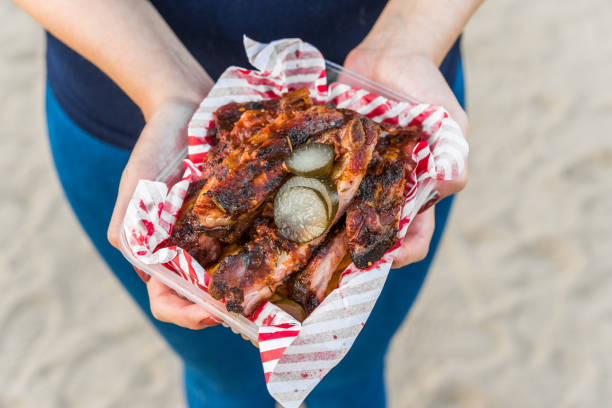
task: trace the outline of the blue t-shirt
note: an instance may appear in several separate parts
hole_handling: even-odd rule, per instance
[[[243,33],[258,41],[266,42],[281,38],[298,37],[316,46],[328,60],[342,63],[350,50],[360,43],[370,30],[386,4],[386,0],[333,0],[286,1],[272,0],[247,1],[243,0],[222,1],[216,0],[150,0],[186,47],[214,80],[230,65],[249,67],[244,51],[242,39]],[[144,119],[139,109],[105,74],[47,32],[47,75],[50,86],[61,107],[82,129],[103,141],[122,148],[131,149],[144,125]],[[457,43],[443,62],[441,69],[446,78],[453,78],[460,56]]]

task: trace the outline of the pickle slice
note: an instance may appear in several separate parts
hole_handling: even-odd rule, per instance
[[[312,188],[301,186],[292,186],[286,188],[283,186],[275,198],[274,207],[274,219],[281,235],[292,241],[300,243],[306,243],[322,235],[329,228],[330,220],[328,214],[328,207],[326,201],[320,192]]]
[[[328,175],[332,169],[334,157],[334,149],[329,145],[318,143],[309,143],[294,150],[285,161],[286,166],[292,173],[297,175],[311,177]]]
[[[326,190],[329,195],[329,200],[331,205],[329,214],[330,222],[333,222],[335,216],[338,210],[339,202],[339,197],[337,189],[332,181],[329,177],[325,176],[326,177],[318,177],[316,180],[320,182],[324,186]]]
[[[327,206],[327,215],[331,223],[338,209],[338,194],[333,182],[326,177],[316,178],[311,178],[299,176],[294,176],[287,181],[281,188],[278,194],[281,194],[291,188],[299,186],[313,189],[319,192],[325,201]]]

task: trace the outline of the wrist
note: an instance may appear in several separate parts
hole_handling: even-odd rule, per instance
[[[185,67],[175,68],[166,73],[158,72],[155,78],[150,81],[151,85],[145,90],[141,99],[140,103],[137,102],[147,121],[160,107],[174,104],[196,108],[208,93],[214,84],[212,80],[201,67],[198,65],[189,69]]]
[[[385,55],[394,58],[401,58],[408,55],[420,55],[429,58],[436,66],[440,65],[444,57],[458,37],[469,17],[482,0],[473,0],[464,3],[463,0],[434,1],[428,0],[390,0],[373,28],[358,48],[371,50],[378,49],[383,51]]]
[[[362,43],[350,52],[343,65],[350,70],[355,72],[389,87],[396,88],[393,84],[397,81],[398,76],[402,76],[407,72],[411,71],[411,67],[418,66],[431,66],[432,69],[438,70],[438,66],[435,64],[431,55],[416,49],[408,49],[396,50],[385,47]]]
[[[380,28],[376,27],[368,35],[355,49],[377,56],[377,60],[392,59],[404,59],[408,57],[418,56],[426,58],[430,60],[437,66],[441,63],[447,50],[443,42],[424,21],[424,18],[418,15],[412,15],[406,19],[402,19],[395,25],[391,25]]]

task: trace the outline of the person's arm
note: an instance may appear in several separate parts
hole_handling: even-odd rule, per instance
[[[136,185],[140,179],[154,179],[164,165],[162,157],[168,150],[167,145],[182,137],[186,138],[186,126],[192,114],[214,83],[203,69],[183,45],[151,4],[145,0],[107,0],[103,1],[83,0],[13,0],[23,9],[55,36],[106,73],[141,108],[146,120],[146,125],[141,134],[123,173],[113,214],[108,231],[108,240],[117,248],[121,222]],[[181,297],[154,278],[148,278],[139,273],[147,283],[152,314],[158,319],[192,329],[199,329],[218,322],[201,307]]]
[[[438,68],[444,57],[453,45],[469,19],[484,0],[391,0],[366,38],[350,53],[345,62],[345,67],[402,93],[427,103],[437,104],[445,108],[462,129],[464,136],[468,136],[468,122],[466,114],[457,101]],[[422,260],[428,253],[429,245],[435,226],[434,208],[432,207],[415,218],[408,231],[393,267],[399,267]],[[467,168],[461,178],[455,182],[446,182],[438,183],[439,199],[459,191],[464,188],[467,181]]]
[[[419,54],[425,56],[438,67],[452,46],[473,14],[484,0],[390,0],[372,29],[364,40],[357,48],[371,50],[378,54],[377,62],[382,65],[387,58],[401,58],[409,54]]]
[[[147,121],[159,106],[169,100],[181,100],[198,104],[212,85],[212,81],[175,35],[148,0],[108,0],[102,1],[80,0],[13,0],[52,34],[102,70],[140,107]]]

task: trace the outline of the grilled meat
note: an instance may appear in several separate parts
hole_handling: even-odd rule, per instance
[[[396,241],[404,194],[404,190],[409,174],[414,167],[415,163],[412,159],[412,151],[422,134],[415,129],[393,131],[393,134],[389,134],[379,140],[374,156],[369,164],[367,173],[360,185],[357,195],[347,210],[346,219],[346,232],[351,259],[358,268],[366,268],[379,259]]]
[[[239,145],[241,132],[245,130],[259,131],[258,120],[272,119],[278,115],[280,104],[280,99],[272,99],[264,101],[241,103],[230,103],[219,108],[214,114],[215,120],[216,136],[219,142],[231,145]],[[235,127],[243,117],[248,120],[242,122],[245,124],[250,122],[256,127],[240,126],[234,132]]]
[[[255,146],[247,147],[237,158],[230,154],[225,162],[230,162],[225,173],[211,182],[209,181],[198,197],[192,211],[203,232],[207,231],[225,241],[225,236],[236,224],[240,225],[240,221],[246,219],[252,220],[259,207],[282,183],[288,174],[283,165],[284,159],[290,152],[292,148],[302,144],[315,134],[342,125],[344,118],[340,112],[323,106],[314,106],[304,111],[282,113],[270,124],[259,131],[249,140]]]
[[[306,265],[311,254],[312,245],[300,245],[286,239],[280,235],[272,220],[268,219],[261,219],[256,222],[254,239],[249,242],[237,253],[222,259],[211,279],[209,286],[209,290],[212,296],[219,299],[225,298],[227,310],[244,314],[250,316],[262,302],[272,296],[278,286],[284,283],[290,273]]]
[[[326,143],[335,147],[335,160],[331,175],[339,195],[339,204],[334,223],[343,215],[348,205],[355,195],[363,178],[376,146],[381,129],[378,125],[366,117],[360,116],[353,111],[342,111],[346,117],[351,118],[343,132],[326,132],[315,140],[320,143]]]
[[[258,228],[253,239],[237,254],[223,259],[210,281],[209,289],[214,298],[225,298],[227,309],[248,316],[264,301],[268,299],[280,285],[294,273],[304,267],[315,250],[325,239],[325,234],[314,240],[304,244],[297,244],[282,238],[273,224]],[[339,195],[339,208],[333,223],[337,222],[356,193],[360,183],[365,174],[381,129],[367,118],[357,117],[352,113],[342,113],[347,122],[340,129],[325,132],[312,138],[319,142],[333,144],[339,156],[332,172],[332,181],[335,185]]]
[[[313,106],[307,89],[301,89],[287,94],[281,98],[262,101],[241,103],[230,103],[221,107],[214,113],[215,121],[216,137],[219,144],[226,148],[236,149],[266,125],[271,122],[282,112],[305,110]]]
[[[216,261],[221,251],[218,238],[227,243],[235,242],[249,226],[258,214],[257,209],[236,218],[233,222],[207,229],[201,225],[200,218],[194,210],[198,197],[215,186],[243,160],[249,156],[244,151],[257,148],[248,141],[262,129],[275,120],[278,114],[308,109],[313,105],[307,89],[302,89],[284,95],[282,98],[258,102],[232,103],[222,106],[215,112],[216,130],[216,143],[209,152],[203,166],[202,179],[190,185],[185,202],[180,212],[171,237],[168,243],[184,248],[204,266]],[[265,177],[278,177],[281,173],[277,168],[273,171],[259,178],[258,183]],[[266,141],[263,136],[257,140]]]
[[[325,241],[316,251],[305,268],[293,276],[288,288],[289,292],[289,297],[302,305],[307,314],[310,314],[320,303],[324,298],[326,294],[326,290],[333,274],[342,261],[347,251],[347,247],[344,224],[339,222],[328,235]]]
[[[178,246],[184,249],[200,263],[204,268],[212,263],[217,261],[222,251],[220,243],[217,239],[198,232],[197,228],[189,214],[194,204],[197,194],[204,184],[206,180],[202,180],[191,183],[186,194],[185,200],[173,229],[172,234],[164,246]]]
[[[227,310],[249,316],[283,284],[291,299],[303,305],[307,313],[312,312],[325,297],[329,283],[348,250],[353,261],[360,268],[367,267],[380,258],[395,242],[406,183],[413,168],[412,152],[421,135],[419,129],[403,129],[379,125],[353,111],[313,105],[306,90],[299,90],[275,100],[224,105],[215,112],[217,140],[204,165],[202,179],[191,184],[169,242],[184,248],[212,273],[209,290],[214,298],[225,299]],[[334,163],[330,177],[338,193],[338,209],[328,231],[312,241],[302,244],[290,241],[280,234],[272,218],[274,195],[289,174],[284,161],[293,148],[312,141],[331,145],[334,150]],[[246,244],[223,246],[237,241],[242,236],[247,237]]]

